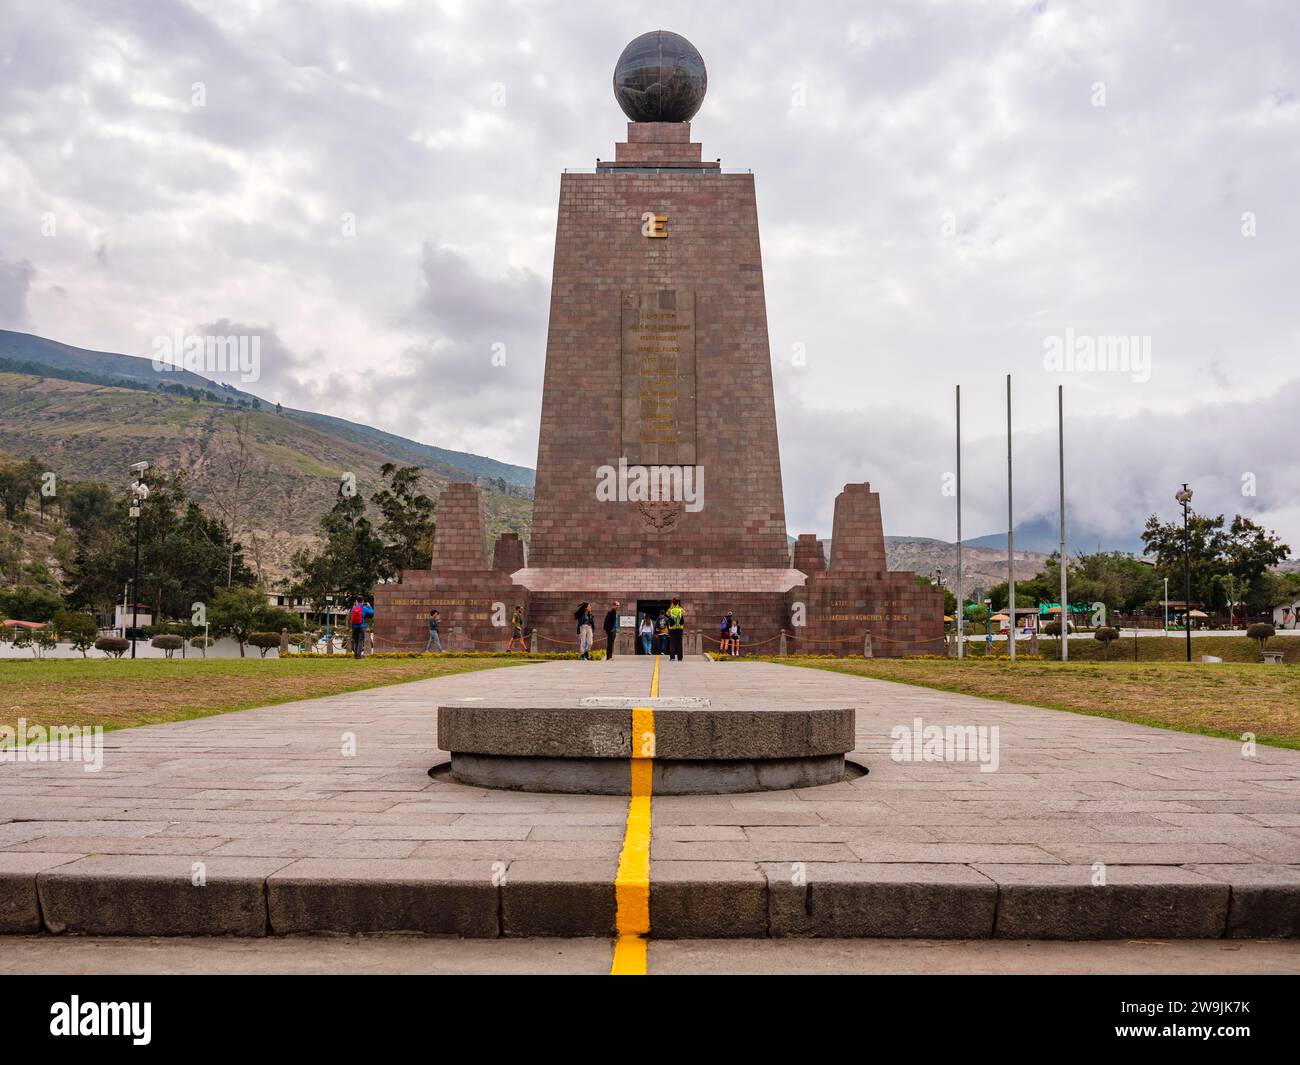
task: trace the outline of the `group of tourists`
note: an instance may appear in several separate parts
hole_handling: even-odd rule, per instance
[[[656,615],[646,611],[638,621],[637,635],[643,655],[667,655],[670,660],[683,660],[683,640],[686,616],[679,597],[673,597],[667,607]],[[580,659],[590,661],[595,635],[594,615],[589,601],[583,601],[574,613]],[[606,662],[613,658],[621,622],[619,601],[614,600],[605,615],[602,626],[606,642]]]
[[[667,655],[670,660],[683,660],[683,644],[686,616],[679,597],[673,597],[667,607],[657,613],[650,611],[643,613],[637,623],[636,635],[643,655]],[[574,612],[580,660],[590,661],[595,639],[595,618],[590,601],[583,601]],[[720,619],[719,644],[721,653],[739,657],[741,645],[741,627],[731,611]],[[351,618],[354,633],[353,644],[357,658],[361,656],[360,647],[365,643],[365,631],[372,622],[374,612],[371,604],[358,599]],[[620,601],[614,600],[604,616],[602,628],[605,638],[605,661],[612,660],[621,623]],[[525,618],[522,606],[516,604],[510,620],[511,635],[505,650],[526,652],[528,648],[524,635]],[[441,615],[437,609],[431,609],[427,617],[428,635],[424,653],[444,651],[440,636]]]
[[[521,605],[516,604],[511,619],[511,636],[506,648],[506,652],[514,651],[517,642],[519,652],[527,652],[528,648],[524,636],[524,613]],[[440,611],[435,608],[430,610],[427,620],[428,638],[426,642],[425,653],[432,651],[445,653],[440,636],[441,617]]]
[[[741,635],[741,627],[730,611],[720,619],[719,638],[720,652],[725,655],[729,654],[736,658],[740,655]]]

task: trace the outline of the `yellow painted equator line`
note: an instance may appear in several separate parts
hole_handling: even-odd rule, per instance
[[[655,737],[654,713],[652,707],[635,707],[632,711],[631,785],[625,833],[615,884],[616,894],[616,928],[618,937],[615,944],[611,975],[645,975],[647,970],[647,944],[644,937],[650,930],[649,912],[651,807]],[[651,699],[658,696],[660,659],[656,655],[650,690]]]

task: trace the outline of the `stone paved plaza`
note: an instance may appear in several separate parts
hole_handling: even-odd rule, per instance
[[[857,705],[856,760],[869,774],[815,789],[742,795],[655,797],[651,849],[651,936],[660,939],[774,936],[976,938],[1144,938],[1291,937],[1300,929],[1300,752],[1261,747],[1251,759],[1233,742],[788,666],[697,661],[662,664],[659,694]],[[651,660],[625,657],[609,663],[555,662],[473,673],[108,734],[103,771],[88,774],[79,763],[0,764],[0,930],[115,935],[257,935],[305,932],[425,932],[467,936],[609,936],[614,930],[614,880],[627,812],[625,797],[521,794],[470,788],[427,774],[447,756],[436,749],[436,705],[463,700],[650,694]],[[891,729],[924,724],[999,727],[999,769],[982,773],[977,762],[901,762],[891,759]]]

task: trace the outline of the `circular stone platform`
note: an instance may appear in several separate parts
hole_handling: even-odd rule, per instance
[[[451,754],[451,779],[472,786],[530,791],[591,794],[629,794],[630,788],[634,707],[648,707],[654,711],[653,793],[657,794],[713,794],[788,789],[835,783],[845,778],[845,754],[854,748],[855,709],[851,707],[809,707],[746,702],[723,706],[704,698],[591,697],[570,702],[508,702],[445,705],[438,708],[438,746]]]

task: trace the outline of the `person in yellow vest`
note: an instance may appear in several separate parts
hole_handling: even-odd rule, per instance
[[[674,657],[679,661],[683,661],[683,640],[685,621],[685,612],[678,597],[673,597],[667,613],[669,632],[669,654],[670,662]]]

